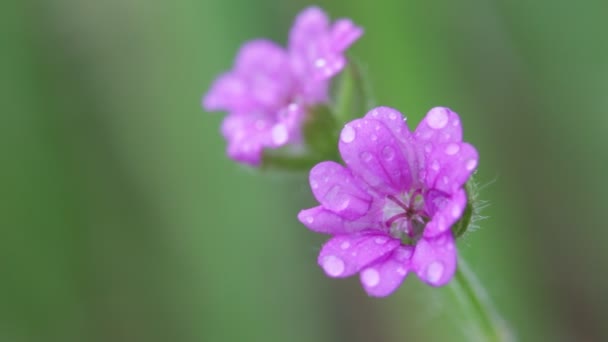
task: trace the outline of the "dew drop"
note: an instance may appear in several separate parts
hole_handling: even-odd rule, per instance
[[[438,161],[439,160],[434,160],[432,163],[431,168],[435,171],[439,171],[440,167],[440,165]]]
[[[453,217],[456,218],[460,217],[461,213],[461,209],[460,206],[456,205],[454,205],[453,209],[452,207],[452,212],[451,212]]]
[[[465,166],[468,171],[472,171],[477,165],[477,161],[474,159],[469,159],[466,163],[466,165]]]
[[[395,155],[395,153],[394,149],[390,146],[385,146],[382,151],[383,158],[387,161],[389,161],[393,159]]]
[[[400,261],[405,261],[411,258],[412,253],[411,249],[405,248],[399,248],[396,252],[396,259]]]
[[[429,153],[432,151],[432,145],[430,143],[426,143],[428,144],[425,144],[425,150],[428,154]]]
[[[437,283],[441,278],[443,274],[444,270],[444,266],[441,262],[437,261],[436,261],[434,262],[433,262],[427,267],[426,274],[428,281],[432,283]]]
[[[368,162],[371,161],[372,157],[372,154],[369,152],[365,151],[360,154],[360,159],[364,161],[364,162]]]
[[[398,116],[397,115],[396,113],[391,111],[389,115],[389,119],[394,120],[396,120]]]
[[[344,272],[345,266],[343,260],[335,256],[331,255],[327,256],[326,255],[323,259],[322,266],[326,273],[331,276],[336,277],[340,275]]]
[[[454,155],[459,152],[460,148],[460,146],[459,145],[455,143],[450,143],[445,149],[445,153],[448,155]]]
[[[345,241],[341,243],[340,248],[343,250],[345,250],[349,248],[350,246],[350,242],[346,241]]]
[[[385,244],[388,240],[388,238],[386,237],[378,237],[375,239],[375,243],[380,245]]]
[[[273,127],[272,132],[272,137],[274,144],[278,145],[282,145],[287,142],[288,138],[288,134],[287,127],[283,124],[278,124]]]
[[[355,140],[356,134],[355,129],[348,125],[345,125],[341,133],[341,140],[345,143],[350,143]]]
[[[326,66],[327,65],[327,61],[325,59],[321,58],[315,60],[314,64],[316,68],[322,68]]]
[[[306,222],[310,224],[312,224],[314,221],[314,217],[312,216],[307,216],[306,218]]]
[[[313,180],[310,183],[310,184],[313,189],[317,189],[318,187],[319,186],[317,181]]]
[[[380,281],[380,276],[379,272],[375,269],[371,268],[368,268],[362,272],[362,280],[365,285],[369,287],[374,287],[378,285]]]
[[[338,185],[334,185],[336,186],[331,187],[329,191],[325,194],[324,199],[326,202],[332,206],[332,209],[339,211],[346,209],[350,203],[350,198],[342,193],[341,192],[341,187]]]
[[[402,267],[398,267],[396,270],[397,273],[403,276],[407,273],[405,269]]]
[[[441,129],[446,126],[448,122],[448,118],[447,109],[440,107],[436,107],[431,110],[427,115],[426,121],[429,127],[436,129]]]
[[[378,138],[377,135],[373,134],[371,136],[371,140],[373,141],[377,141]]]

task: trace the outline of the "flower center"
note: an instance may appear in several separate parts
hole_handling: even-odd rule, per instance
[[[388,228],[390,235],[396,238],[401,239],[404,244],[409,245],[415,244],[421,238],[425,226],[430,220],[425,211],[424,198],[420,189],[417,189],[397,196],[387,195],[383,209],[383,222],[386,228]]]

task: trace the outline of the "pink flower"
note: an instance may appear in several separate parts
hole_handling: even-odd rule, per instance
[[[381,107],[371,110],[365,117],[346,124],[341,133],[339,149],[346,166],[330,161],[319,163],[310,171],[310,186],[320,205],[300,212],[298,219],[313,231],[334,235],[322,248],[317,261],[329,277],[346,277],[359,273],[362,285],[370,296],[386,296],[393,292],[411,270],[431,286],[441,286],[450,281],[456,269],[457,255],[451,227],[462,215],[467,203],[467,196],[463,186],[477,166],[478,154],[474,147],[462,141],[461,123],[458,115],[447,108],[438,107],[430,110],[414,132],[410,131],[401,113],[391,108]]]
[[[309,107],[328,102],[328,88],[330,79],[344,68],[346,61],[344,54],[345,50],[362,35],[362,30],[347,19],[340,19],[331,26],[325,13],[317,7],[311,7],[299,14],[290,33],[287,50],[270,41],[261,39],[250,41],[241,47],[232,70],[220,76],[213,84],[203,100],[203,107],[208,111],[225,111],[229,113],[222,126],[222,133],[228,141],[227,154],[237,161],[256,166],[260,163],[263,148],[276,148],[301,141],[301,125]]]

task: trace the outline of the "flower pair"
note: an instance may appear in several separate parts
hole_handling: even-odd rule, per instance
[[[333,161],[320,162],[310,170],[310,187],[320,206],[300,211],[298,219],[312,231],[334,235],[323,247],[317,261],[329,277],[346,277],[359,273],[364,288],[371,296],[385,296],[393,292],[411,271],[431,286],[445,285],[454,276],[457,260],[454,236],[451,228],[464,214],[468,200],[464,185],[477,167],[478,157],[476,149],[462,140],[461,121],[456,113],[447,108],[439,107],[431,109],[414,132],[410,131],[402,114],[393,108],[377,107],[362,118],[346,123],[340,134],[338,149],[345,166]],[[298,16],[290,34],[288,48],[284,49],[267,40],[255,40],[244,45],[239,52],[233,70],[217,79],[202,103],[207,110],[223,110],[229,112],[222,125],[222,132],[228,141],[228,155],[237,161],[256,166],[260,164],[263,150],[302,143],[302,123],[312,107],[329,102],[328,90],[330,79],[345,67],[344,51],[362,34],[362,30],[345,18],[331,25],[321,9],[313,7],[304,11]]]

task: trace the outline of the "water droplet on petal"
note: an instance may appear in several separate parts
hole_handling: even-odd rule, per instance
[[[435,107],[428,114],[426,120],[428,126],[434,129],[442,129],[447,125],[448,121],[448,116],[447,109],[439,107]]]
[[[339,211],[346,209],[350,203],[350,198],[346,195],[341,192],[341,188],[339,185],[335,185],[324,195],[324,200],[332,205],[332,209]]]
[[[399,248],[398,250],[397,248],[396,254],[395,256],[397,260],[402,261],[404,261],[409,260],[412,254],[412,253],[411,249],[405,248]]]
[[[398,267],[396,270],[397,273],[401,275],[405,275],[406,274],[406,270],[402,267]]]
[[[473,159],[471,159],[467,161],[465,166],[468,171],[472,171],[477,165],[477,160]]]
[[[327,61],[325,59],[321,58],[314,60],[314,66],[317,68],[322,68],[326,66],[327,65]]]
[[[389,240],[387,239],[389,238],[381,236],[383,237],[378,237],[375,239],[375,243],[380,245],[384,244]]]
[[[435,171],[439,171],[440,167],[440,165],[438,161],[439,160],[434,160],[432,163],[431,168]]]
[[[368,162],[371,161],[372,157],[372,154],[369,152],[365,151],[360,154],[360,159],[364,161],[364,162]]]
[[[428,154],[429,153],[432,151],[432,145],[430,143],[426,143],[428,144],[425,144],[425,150]]]
[[[310,183],[310,184],[313,189],[317,189],[318,187],[319,186],[317,181],[313,180]]]
[[[322,266],[326,273],[331,276],[336,277],[340,275],[344,272],[345,266],[343,260],[335,256],[331,255],[327,256],[326,255],[323,259]]]
[[[349,248],[350,246],[350,242],[346,241],[345,241],[341,243],[340,248],[343,250],[345,250]]]
[[[454,155],[459,152],[460,148],[460,146],[459,145],[455,143],[450,143],[445,149],[445,153],[448,155]]]
[[[345,125],[341,133],[341,140],[345,143],[350,143],[355,140],[356,134],[355,129],[348,125]]]
[[[377,135],[373,134],[371,136],[371,140],[374,141],[376,141],[378,139]]]
[[[283,124],[276,124],[272,129],[272,139],[275,145],[282,145],[287,142],[288,138],[288,134],[287,127]]]
[[[382,151],[383,158],[387,161],[389,161],[393,159],[395,155],[395,153],[394,149],[390,146],[385,146]]]
[[[305,220],[306,220],[307,223],[312,224],[314,221],[314,217],[312,216],[307,216]]]
[[[389,115],[389,119],[394,120],[398,119],[397,118],[397,114],[396,113],[391,111]]]
[[[455,205],[454,206],[452,209],[452,215],[455,219],[456,218],[460,217],[462,211],[460,207],[461,206]]]
[[[432,283],[437,283],[441,278],[443,274],[444,270],[444,266],[441,262],[437,261],[435,261],[430,264],[427,268],[426,273],[427,280]]]
[[[375,269],[371,268],[368,268],[362,272],[362,280],[365,285],[369,287],[374,287],[378,285],[380,281],[380,276],[379,272]]]
[[[372,116],[374,117],[378,117],[379,116],[379,112],[377,110],[373,110],[372,112]]]

